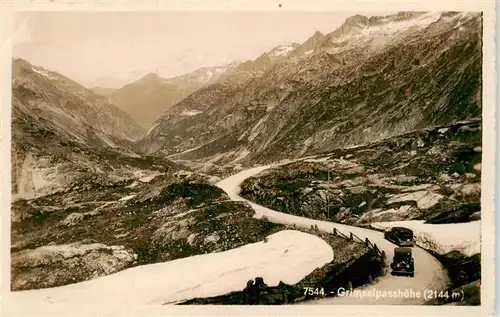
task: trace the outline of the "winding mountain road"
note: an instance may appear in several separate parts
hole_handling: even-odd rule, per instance
[[[85,307],[91,305],[133,305],[172,304],[192,297],[208,297],[224,294],[238,287],[249,278],[240,274],[228,274],[229,268],[234,270],[235,264],[229,260],[231,254],[236,254],[231,258],[241,261],[243,254],[248,254],[247,249],[256,246],[247,246],[223,252],[195,256],[167,262],[144,265],[131,268],[109,275],[77,283],[56,287],[13,292],[9,293],[8,310],[34,313],[31,309],[37,310],[43,305],[52,304]],[[410,305],[427,304],[422,293],[445,290],[448,282],[447,273],[438,261],[423,249],[413,248],[415,262],[415,277],[396,277],[388,274],[376,279],[372,284],[356,288],[356,292],[366,290],[368,294],[363,297],[355,296],[345,296],[329,297],[303,302],[303,304],[327,304],[354,305],[367,304],[387,305],[402,304]],[[386,262],[390,263],[395,245],[384,239],[383,234],[377,231],[324,221],[310,219],[278,212],[248,201],[239,196],[240,184],[246,179],[264,170],[277,165],[270,165],[246,170],[217,182],[217,186],[225,191],[233,201],[247,201],[255,211],[255,217],[259,218],[265,215],[272,222],[308,228],[316,224],[319,230],[331,233],[334,228],[346,235],[351,232],[363,240],[367,238],[387,254]],[[308,256],[314,248],[308,241],[295,241],[293,237],[289,242],[294,245],[298,242],[303,245]],[[281,259],[276,247],[266,243],[265,247],[271,247],[272,256],[263,256],[264,262],[269,262],[269,257]],[[268,274],[273,274],[269,266],[262,266],[260,262],[252,265],[262,268]],[[293,264],[299,264],[304,258],[302,253],[298,259],[292,259]],[[421,294],[420,298],[403,296],[407,294]],[[397,294],[390,297],[377,297],[388,293]],[[235,266],[242,268],[238,261]],[[216,264],[224,263],[227,267]],[[274,274],[273,277],[283,279]],[[263,246],[257,242],[257,247]],[[244,267],[249,266],[246,261]]]
[[[396,304],[415,305],[428,303],[428,296],[430,292],[446,290],[448,282],[447,272],[436,258],[421,248],[413,247],[413,254],[415,261],[415,277],[394,276],[387,274],[379,278],[372,284],[356,288],[356,291],[366,291],[366,296],[362,297],[354,295],[330,297],[304,302],[304,304],[354,304],[358,305],[363,304],[392,305]],[[246,179],[257,174],[266,169],[285,164],[285,163],[258,167],[245,170],[219,181],[216,185],[227,193],[233,201],[247,201],[255,211],[255,218],[266,216],[268,220],[275,223],[292,225],[294,224],[298,227],[309,228],[313,225],[317,225],[318,229],[325,232],[332,232],[334,228],[347,236],[351,232],[363,240],[367,238],[381,250],[385,251],[388,268],[392,259],[396,245],[386,240],[382,232],[331,222],[311,219],[278,212],[249,201],[239,196],[240,184]],[[388,296],[389,293],[397,295]],[[415,294],[420,294],[419,298]]]

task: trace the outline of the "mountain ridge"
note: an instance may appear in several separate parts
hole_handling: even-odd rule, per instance
[[[66,189],[68,185],[80,179],[90,179],[97,178],[113,179],[114,164],[108,158],[121,155],[124,160],[138,159],[132,148],[135,140],[144,134],[143,129],[127,114],[110,102],[108,98],[98,95],[59,73],[50,71],[21,59],[13,59],[12,70],[12,112],[11,173],[13,199],[22,199],[35,197]]]
[[[205,67],[199,68],[191,72],[171,78],[164,78],[155,73],[149,73],[135,81],[124,86],[113,92],[110,97],[120,108],[136,119],[139,124],[145,129],[149,129],[153,122],[166,111],[170,107],[183,99],[193,92],[215,81],[227,70],[236,67],[237,63],[233,62],[222,66]]]
[[[481,15],[472,13],[402,13],[378,18],[355,17],[346,21],[350,29],[345,24],[323,37],[319,32],[305,42],[315,42],[316,52],[296,58],[291,51],[289,60],[278,63],[268,63],[265,53],[246,66],[254,66],[256,61],[262,62],[261,72],[235,84],[225,81],[199,90],[169,109],[154,125],[150,132],[138,144],[138,149],[150,154],[171,155],[193,148],[197,149],[179,157],[183,159],[228,164],[233,161],[270,160],[279,157],[303,155],[326,147],[330,149],[367,142],[454,119],[458,120],[477,115],[480,99],[480,35]],[[188,117],[180,115],[187,110],[196,110],[197,115]],[[361,22],[369,24],[371,19],[372,26],[361,28],[351,26]],[[343,109],[339,117],[332,117],[334,109]],[[420,104],[420,108],[411,107],[412,102]],[[437,69],[440,79],[433,78]]]

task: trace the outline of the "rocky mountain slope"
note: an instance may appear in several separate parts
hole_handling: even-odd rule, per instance
[[[216,81],[222,74],[236,65],[235,63],[226,65],[214,67],[204,67],[184,75],[172,78],[163,78],[153,73],[147,75],[142,78],[119,89],[113,92],[110,96],[114,103],[129,114],[142,126],[147,130],[156,119],[162,115],[164,111],[184,98],[193,92]]]
[[[272,60],[267,52],[254,61],[239,64],[239,72],[227,74],[227,78],[197,91],[167,110],[138,144],[138,149],[143,152],[170,155],[174,158],[216,164],[264,162],[357,145],[432,126],[446,124],[481,115],[481,15],[477,13],[402,13],[391,16],[375,17],[353,16],[334,32],[324,35],[319,32],[277,60]]]
[[[185,171],[170,172],[166,173],[133,178],[110,184],[100,180],[73,185],[66,190],[29,200],[17,200],[12,206],[14,216],[11,233],[12,279],[11,286],[13,290],[53,287],[83,281],[110,274],[132,266],[166,261],[195,255],[227,250],[262,240],[266,235],[282,230],[281,226],[252,218],[253,212],[249,205],[230,201],[225,193],[208,182],[208,178]]]
[[[134,141],[143,134],[142,128],[136,124],[134,120],[104,97],[96,94],[73,81],[61,75],[30,64],[23,60],[17,59],[13,61],[12,98],[12,190],[15,199],[19,197],[27,198],[45,194],[62,188],[81,177],[86,177],[90,174],[113,176],[113,162],[109,158],[122,156],[127,160],[137,160],[139,165],[145,165],[130,149]],[[98,157],[99,152],[105,153],[104,158]]]
[[[363,226],[375,222],[419,219],[431,224],[456,223],[480,219],[481,179],[481,121],[470,121],[423,131],[414,132],[367,145],[349,149],[342,149],[320,155],[315,159],[295,162],[263,173],[247,180],[242,185],[241,196],[278,211],[306,217]]]
[[[61,132],[65,131],[71,137],[82,143],[90,144],[92,138],[100,139],[95,141],[113,147],[112,141],[134,141],[142,136],[144,130],[127,114],[103,96],[97,94],[66,77],[58,73],[46,70],[21,59],[13,59],[13,79],[12,77],[14,110],[28,116],[36,116],[44,120],[51,120],[54,128]],[[96,135],[90,136],[88,131]]]
[[[254,202],[282,212],[305,217],[379,229],[402,226],[412,229],[417,245],[430,251],[446,268],[450,279],[449,292],[465,291],[464,301],[453,303],[459,305],[478,305],[480,301],[481,268],[480,239],[480,229],[475,229],[481,217],[481,185],[482,129],[480,120],[470,120],[451,125],[412,132],[354,148],[340,149],[266,171],[246,180],[242,185],[241,195]],[[441,304],[448,303],[453,300],[442,298]],[[415,222],[421,223],[421,230],[414,226]]]
[[[131,150],[133,140],[143,132],[135,122],[106,98],[88,90],[62,75],[34,66],[23,60],[13,60],[12,153],[11,256],[11,289],[16,291],[60,286],[93,279],[132,267],[232,249],[262,240],[285,227],[252,217],[254,212],[247,203],[231,201],[221,189],[212,184],[220,178],[184,170],[164,157],[140,155]],[[368,248],[361,243],[335,237],[328,240],[337,255],[342,251],[349,255],[341,264],[336,257],[335,272],[367,253]],[[317,271],[312,277],[319,278],[326,274]]]
[[[13,60],[12,154],[12,182],[11,229],[12,290],[59,286],[86,280],[113,273],[132,266],[169,260],[194,255],[229,249],[258,241],[281,227],[252,218],[253,212],[246,204],[232,203],[219,188],[212,185],[214,178],[184,170],[165,158],[138,155],[129,149],[135,139],[143,130],[121,110],[104,98],[86,89],[62,75],[34,66],[23,60]]]
[[[226,250],[261,240],[269,234],[280,230],[280,226],[252,218],[253,212],[249,206],[233,202],[218,188],[212,185],[215,178],[185,170],[165,158],[139,155],[130,150],[133,141],[143,130],[127,115],[103,97],[95,94],[62,75],[34,66],[23,60],[13,60],[12,155],[11,255],[12,289],[17,290],[59,286],[86,280],[114,273],[132,266],[170,260],[200,254]]]

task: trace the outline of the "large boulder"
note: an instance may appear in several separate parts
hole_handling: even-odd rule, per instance
[[[109,246],[98,243],[89,244],[74,243],[63,245],[50,245],[41,247],[34,249],[28,249],[13,253],[11,256],[12,276],[11,286],[12,290],[17,290],[54,287],[87,280],[117,272],[126,268],[132,265],[136,259],[137,255],[121,246]]]

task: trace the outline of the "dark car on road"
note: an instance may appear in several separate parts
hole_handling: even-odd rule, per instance
[[[412,249],[407,247],[396,247],[394,250],[394,254],[393,261],[390,266],[392,270],[391,275],[405,275],[413,277],[414,275],[414,259],[412,255]]]
[[[407,228],[401,227],[393,227],[384,233],[384,237],[388,240],[399,246],[406,246],[410,247],[414,246],[414,240],[413,231]]]

